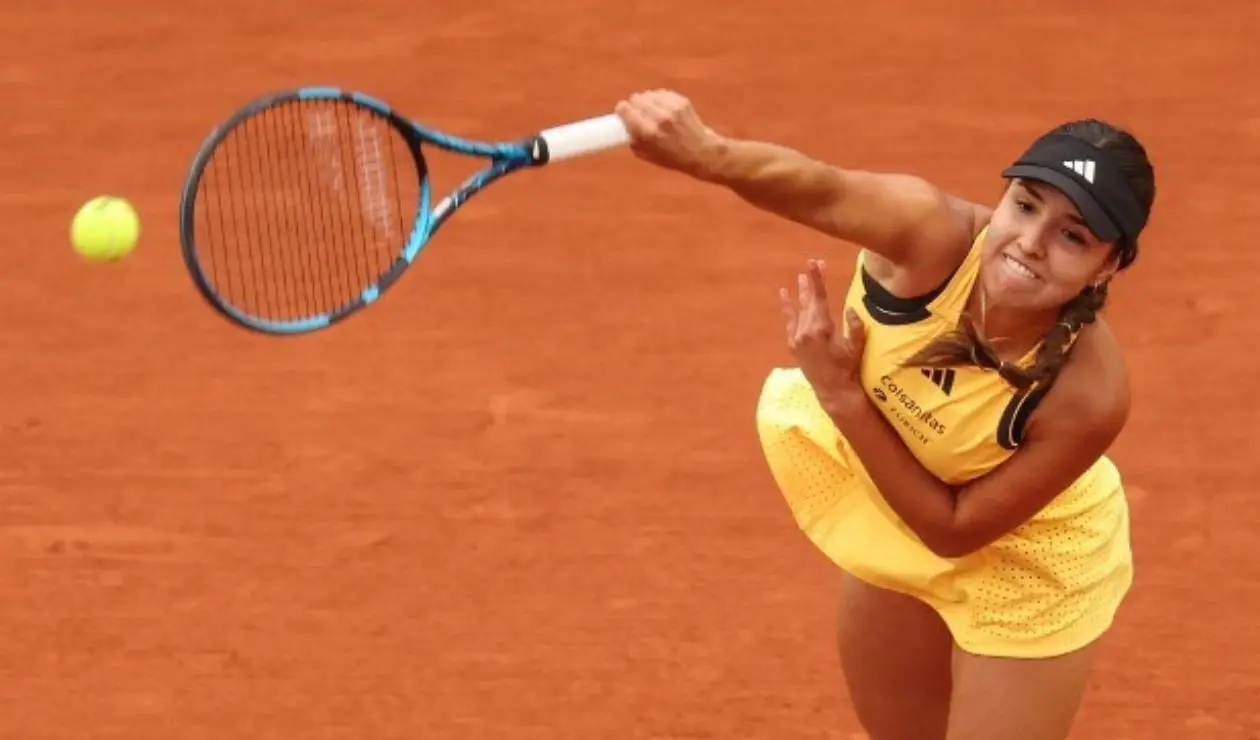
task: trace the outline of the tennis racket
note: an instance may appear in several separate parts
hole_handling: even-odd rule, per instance
[[[514,141],[490,143],[451,136],[405,117],[385,103],[363,93],[327,87],[306,87],[270,94],[245,105],[212,131],[194,158],[180,198],[180,233],[183,258],[197,289],[216,311],[240,326],[269,335],[298,335],[326,328],[375,303],[414,262],[439,228],[474,195],[511,173],[593,153],[628,143],[628,133],[618,116],[611,114],[550,128]],[[433,206],[426,146],[488,161],[485,165]]]

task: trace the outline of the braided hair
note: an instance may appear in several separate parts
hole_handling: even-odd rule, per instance
[[[1031,366],[1024,368],[1014,363],[1000,360],[996,351],[969,315],[962,315],[958,327],[929,344],[905,362],[907,367],[942,367],[972,365],[997,371],[1011,385],[1021,390],[1052,381],[1066,363],[1074,336],[1086,325],[1094,322],[1107,297],[1106,283],[1088,287],[1061,308],[1059,320],[1047,333]]]

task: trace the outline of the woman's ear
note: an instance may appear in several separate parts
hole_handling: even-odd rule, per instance
[[[1092,287],[1096,289],[1108,283],[1112,277],[1116,274],[1119,268],[1119,262],[1120,258],[1118,250],[1114,255],[1107,260],[1099,269],[1091,282]]]

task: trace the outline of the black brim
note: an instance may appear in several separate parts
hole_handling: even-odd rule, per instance
[[[1034,164],[1019,164],[1008,168],[1001,174],[1008,178],[1020,178],[1037,181],[1050,185],[1063,192],[1079,211],[1086,224],[1098,239],[1106,242],[1117,241],[1122,235],[1121,231],[1090,192],[1070,175],[1055,168]]]

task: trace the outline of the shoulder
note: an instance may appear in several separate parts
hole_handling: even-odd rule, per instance
[[[1089,446],[1107,447],[1122,431],[1129,417],[1131,406],[1129,375],[1118,340],[1101,318],[1081,332],[1060,375],[1029,422],[1027,436],[1029,440],[1051,436],[1069,435]]]
[[[910,222],[903,238],[914,244],[900,252],[907,257],[897,262],[870,250],[865,251],[865,262],[868,271],[875,280],[895,295],[919,295],[935,288],[956,271],[966,258],[976,239],[988,224],[992,214],[992,209],[951,194],[926,179],[916,176],[904,175],[899,177],[897,186],[919,203],[921,218]]]

